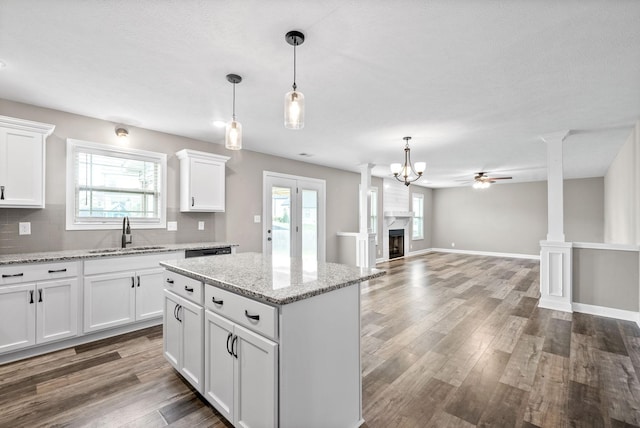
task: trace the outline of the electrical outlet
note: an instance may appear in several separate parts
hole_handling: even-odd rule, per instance
[[[205,222],[203,221],[199,221],[198,224],[198,230],[205,230]]]
[[[31,223],[29,222],[19,222],[19,235],[30,235],[31,233]]]
[[[167,224],[167,230],[170,231],[177,231],[177,221],[168,221]]]
[[[259,215],[254,215],[254,223],[260,223],[261,221],[261,216]]]

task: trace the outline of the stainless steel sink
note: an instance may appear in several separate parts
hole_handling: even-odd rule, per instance
[[[167,247],[161,246],[139,246],[141,247],[118,248],[111,248],[91,250],[87,252],[90,254],[100,254],[119,253],[136,252],[141,251],[154,250],[163,249]]]

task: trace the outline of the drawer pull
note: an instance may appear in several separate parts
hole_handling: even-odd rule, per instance
[[[259,321],[260,317],[259,315],[253,315],[249,314],[247,310],[245,310],[245,316],[250,319],[254,320]]]
[[[222,300],[216,300],[215,297],[212,297],[212,302],[217,305],[223,305],[224,301]]]
[[[19,277],[25,276],[24,275],[24,273],[18,273],[16,274],[2,274],[2,278]]]
[[[48,270],[48,273],[60,273],[65,272],[68,270],[65,268],[61,269],[55,270]]]
[[[174,284],[174,280],[169,278],[168,279],[167,277],[166,282],[170,284]]]
[[[194,290],[194,288],[192,287],[185,286],[185,291],[192,293]]]
[[[238,358],[237,351],[237,346],[233,346],[237,344],[238,335],[234,335],[231,345],[232,354],[236,359]]]

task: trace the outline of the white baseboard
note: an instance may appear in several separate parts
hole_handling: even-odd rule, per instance
[[[411,257],[425,254],[434,251],[430,248],[426,248],[428,249],[417,250],[415,251],[411,251],[405,256],[407,257]]]
[[[635,322],[640,327],[640,313],[638,312],[598,306],[574,302],[572,303],[573,311],[594,315],[601,316]]]
[[[541,296],[538,303],[538,307],[546,309],[565,312],[569,312],[569,313],[573,311],[573,307],[571,303],[567,300],[554,298],[552,297],[546,298],[543,296]]]
[[[437,252],[466,254],[487,256],[496,257],[512,258],[525,259],[540,260],[540,255],[534,255],[515,253],[488,252],[486,251],[462,250],[458,249],[432,248],[427,251]]]

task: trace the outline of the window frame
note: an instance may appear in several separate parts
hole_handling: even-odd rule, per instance
[[[411,193],[412,213],[413,211],[412,224],[411,228],[412,230],[412,240],[420,240],[424,239],[424,195],[420,193]],[[420,234],[416,236],[415,223],[416,219],[420,219],[422,226],[420,229]],[[416,215],[417,211],[415,205],[415,200],[419,200],[421,214],[420,216]]]
[[[66,168],[66,230],[105,230],[122,228],[122,217],[112,217],[85,219],[76,216],[76,181],[75,154],[78,150],[87,153],[118,157],[125,157],[158,163],[160,167],[159,178],[159,197],[160,201],[159,212],[159,217],[155,219],[146,219],[130,217],[131,226],[138,229],[166,229],[167,219],[166,213],[167,207],[167,154],[117,146],[72,139],[67,139]]]

